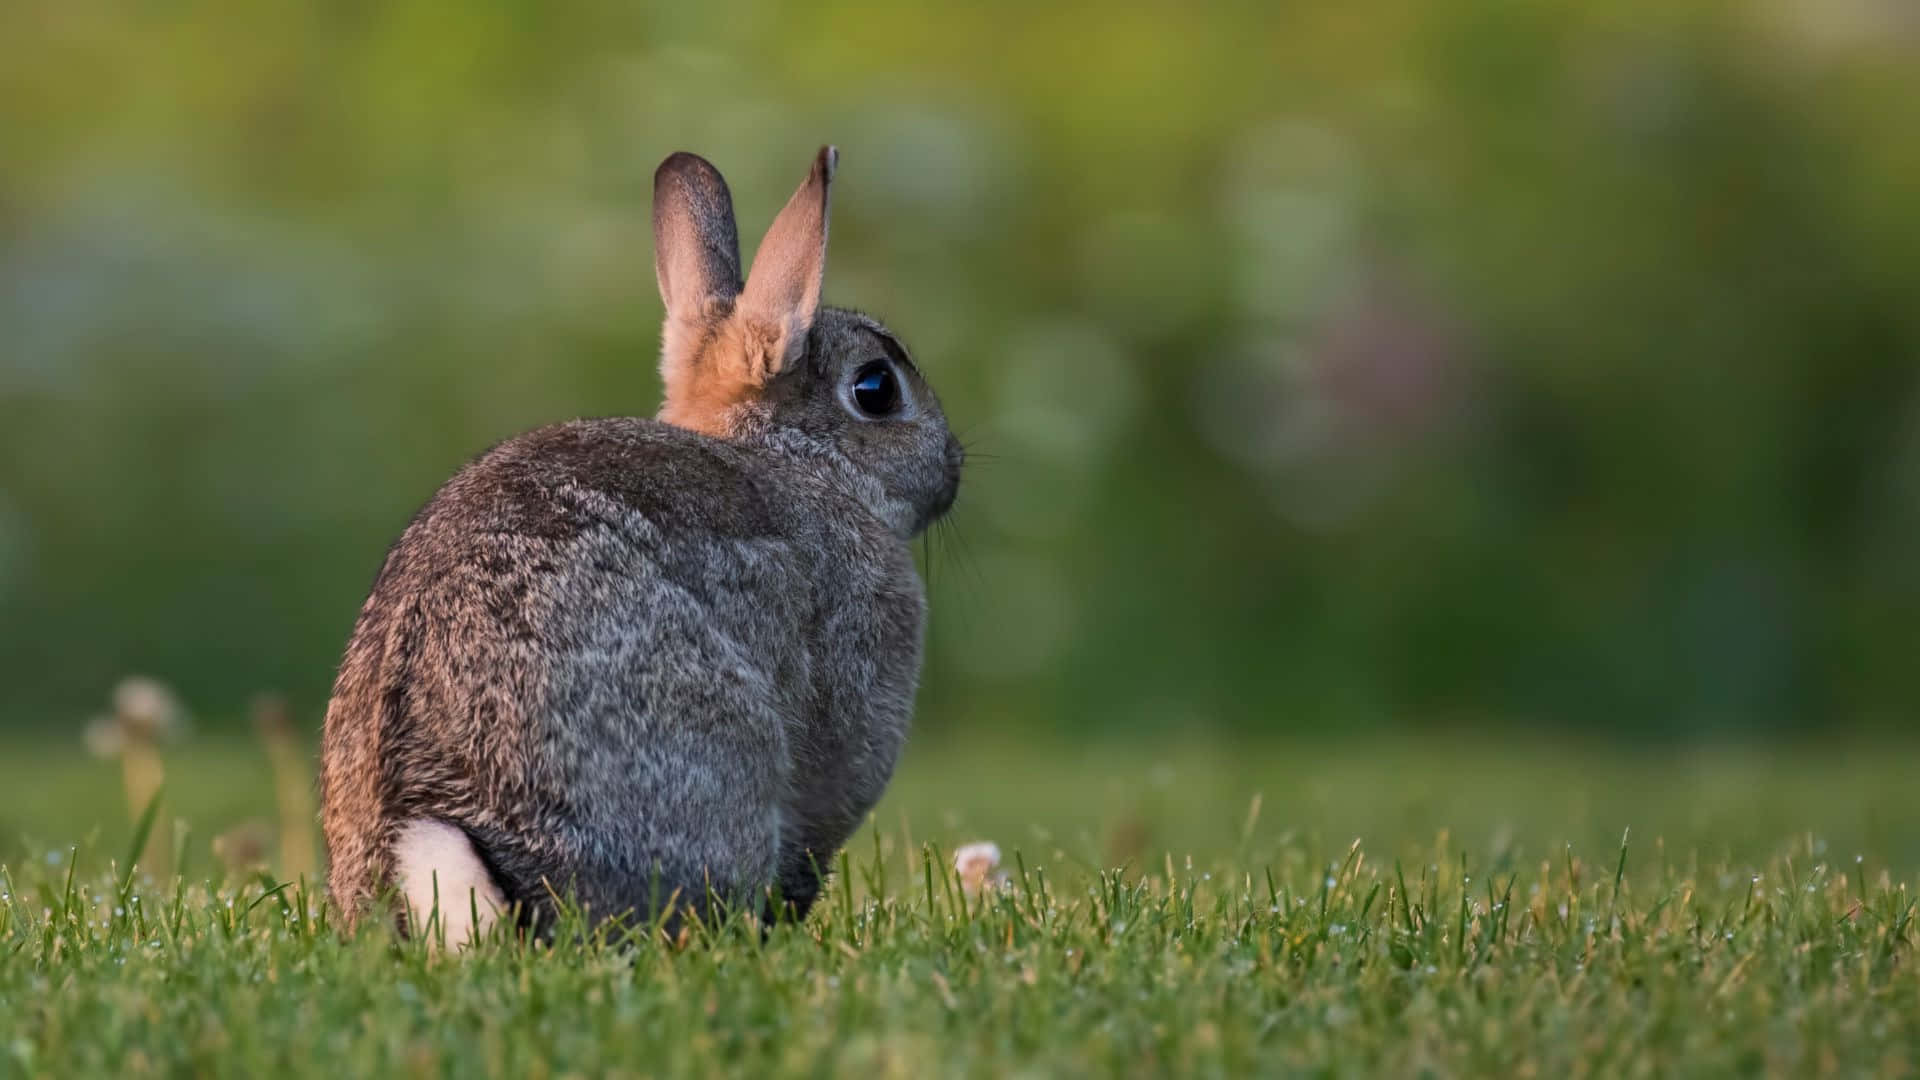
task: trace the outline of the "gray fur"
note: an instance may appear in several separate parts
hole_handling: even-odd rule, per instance
[[[872,318],[823,307],[788,315],[806,333],[804,354],[746,394],[732,393],[693,430],[649,419],[580,420],[540,429],[498,445],[458,472],[418,514],[389,552],[349,642],[325,722],[323,784],[332,895],[351,921],[389,880],[395,831],[415,817],[441,820],[465,831],[506,897],[536,922],[556,895],[572,895],[600,916],[650,912],[672,891],[686,899],[759,897],[772,885],[804,916],[839,848],[882,793],[905,739],[920,665],[924,596],[906,542],[953,502],[962,456],[934,397],[897,341]],[[712,352],[740,335],[721,332],[740,282],[725,184],[704,160],[676,154],[661,177],[694,194],[683,219],[668,198],[661,245],[698,245],[656,254],[669,316],[705,328],[677,359],[698,371],[724,366]],[[875,420],[854,409],[847,388],[863,366],[885,357],[898,373],[905,397],[899,413]],[[701,272],[694,297],[669,295],[673,266]],[[814,170],[821,199],[832,170]]]

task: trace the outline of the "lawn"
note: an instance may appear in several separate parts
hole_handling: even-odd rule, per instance
[[[1200,738],[1169,744],[922,740],[811,920],[767,930],[739,920],[662,943],[646,933],[565,935],[552,947],[501,939],[453,956],[373,930],[342,940],[310,886],[213,858],[210,837],[248,819],[271,820],[276,802],[266,756],[245,739],[206,737],[171,752],[159,828],[177,874],[161,881],[123,871],[131,833],[117,765],[87,758],[76,741],[0,742],[0,1075],[494,1075],[851,1074],[867,1076],[1322,1073],[1552,1076],[1665,1072],[1911,1075],[1920,1059],[1920,975],[1915,968],[1920,819],[1911,744],[1644,752],[1537,742],[1236,743]],[[951,848],[981,838],[1005,850],[1006,884],[971,897],[950,872]]]

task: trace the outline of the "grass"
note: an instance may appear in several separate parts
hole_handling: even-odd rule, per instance
[[[249,744],[208,739],[174,755],[164,815],[183,876],[161,883],[124,869],[136,842],[108,769],[61,744],[0,745],[0,862],[0,1075],[178,1074],[759,1075],[1419,1074],[1830,1073],[1910,1076],[1919,1058],[1920,804],[1902,746],[1651,755],[1535,744],[1051,746],[990,741],[919,746],[811,921],[767,930],[739,920],[664,942],[646,932],[566,934],[551,948],[501,938],[454,957],[373,930],[343,939],[309,884],[215,866],[202,836],[274,805],[270,785]],[[952,844],[982,837],[1007,849],[1007,886],[970,898],[949,871]]]

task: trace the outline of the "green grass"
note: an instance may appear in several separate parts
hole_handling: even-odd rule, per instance
[[[810,922],[768,931],[737,921],[664,944],[645,933],[565,935],[552,948],[501,939],[452,957],[374,930],[343,940],[311,888],[261,872],[217,870],[203,837],[273,806],[264,764],[244,741],[205,740],[173,755],[161,830],[177,840],[184,878],[160,883],[122,869],[133,839],[113,769],[59,743],[1,745],[0,1075],[176,1074],[753,1075],[1251,1074],[1330,1071],[1363,1074],[1911,1073],[1919,1060],[1920,804],[1906,746],[1631,754],[1592,747],[1439,743],[1054,746],[991,740],[921,744]],[[952,845],[984,837],[1007,850],[1008,887],[969,899],[949,876]]]

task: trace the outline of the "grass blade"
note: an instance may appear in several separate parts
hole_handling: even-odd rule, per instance
[[[118,891],[123,904],[129,894],[135,873],[137,860],[145,850],[158,813],[165,790],[163,786],[156,790],[137,820],[131,838]]]

